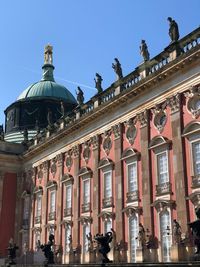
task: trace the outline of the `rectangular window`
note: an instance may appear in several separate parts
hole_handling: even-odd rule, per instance
[[[68,253],[69,253],[70,249],[71,241],[71,226],[67,224],[65,230],[65,252]]]
[[[55,206],[56,202],[55,204],[56,200],[56,192],[54,191],[50,191],[50,212],[55,212]]]
[[[86,179],[88,180],[83,180],[83,204],[87,204],[90,203],[90,179]]]
[[[104,234],[106,234],[106,233],[111,231],[112,225],[112,221],[113,220],[109,219],[105,221],[104,224]]]
[[[111,171],[109,172],[104,173],[104,198],[107,198],[112,197],[112,173]]]
[[[192,144],[192,148],[193,158],[194,174],[195,176],[200,175],[200,141],[193,143]]]
[[[36,200],[36,217],[37,217],[41,216],[41,212],[42,202],[42,195],[37,195]]]
[[[169,182],[169,178],[168,165],[168,155],[166,150],[165,152],[158,154],[157,155],[157,170],[158,184],[162,184],[168,182]]]
[[[83,253],[88,252],[89,246],[88,239],[88,235],[90,232],[90,226],[89,224],[85,224],[84,226],[83,224]]]
[[[67,186],[66,187],[66,209],[68,209],[72,207],[72,187],[73,186],[69,185]]]
[[[132,163],[127,165],[127,169],[128,181],[128,192],[133,192],[137,190],[138,190],[137,174],[137,163],[135,162]]]

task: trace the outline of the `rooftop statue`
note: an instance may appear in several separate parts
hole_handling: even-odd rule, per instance
[[[83,104],[84,100],[84,94],[80,87],[78,85],[77,89],[77,93],[76,91],[77,97],[77,101],[79,106],[81,106]]]
[[[48,44],[48,45],[45,46],[44,57],[44,64],[53,64],[53,58],[52,56],[53,52],[53,48],[52,46]]]
[[[118,59],[117,58],[113,59],[115,60],[115,63],[112,64],[112,67],[117,75],[117,80],[118,80],[122,78],[123,78],[122,70],[121,65]]]
[[[95,83],[95,87],[98,91],[98,93],[101,93],[103,91],[102,86],[103,85],[101,85],[103,80],[101,76],[97,73],[96,74],[96,79],[94,78]]]
[[[169,25],[169,35],[171,39],[171,43],[178,41],[179,37],[179,32],[178,25],[175,20],[174,20],[170,17],[168,17]]]
[[[142,56],[144,60],[144,61],[148,61],[150,58],[150,56],[147,45],[145,41],[146,40],[142,40],[141,42],[140,49],[140,53]]]
[[[196,217],[197,215],[197,220],[194,221],[188,224],[191,229],[192,229],[192,233],[196,247],[197,248],[195,254],[200,254],[200,208],[196,208],[198,209],[195,209]]]

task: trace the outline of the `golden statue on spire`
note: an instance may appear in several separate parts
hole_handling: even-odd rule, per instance
[[[53,50],[53,46],[52,46],[49,44],[45,46],[44,57],[44,64],[53,64],[53,56],[52,58]]]

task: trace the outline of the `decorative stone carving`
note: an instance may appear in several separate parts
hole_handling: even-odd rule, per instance
[[[99,145],[99,137],[100,136],[96,135],[92,137],[91,136],[91,140],[90,138],[93,150],[97,149]]]
[[[121,125],[119,122],[119,124],[112,126],[112,131],[114,134],[115,139],[118,139],[121,135]]]
[[[107,156],[109,154],[112,147],[112,141],[110,135],[110,131],[106,131],[104,134],[103,147],[104,150]]]
[[[126,212],[124,213],[128,216],[126,217],[130,217],[137,213],[140,215],[141,213],[142,215],[142,208],[137,206],[128,205],[128,206],[123,209],[122,212]]]
[[[84,145],[83,153],[83,157],[86,163],[86,165],[89,161],[91,154],[89,143],[90,142],[85,142]]]
[[[187,108],[190,113],[191,113],[193,118],[197,119],[199,117],[200,113],[200,86],[194,86],[192,87],[191,87],[190,91],[184,94],[187,100]]]
[[[82,225],[90,223],[92,223],[92,217],[88,216],[82,216],[79,218],[79,222],[80,221]]]
[[[74,157],[78,157],[79,155],[79,146],[78,145],[74,145],[76,146],[72,147],[72,152],[74,156]]]
[[[145,110],[139,114],[138,113],[136,117],[139,122],[140,122],[141,128],[147,126],[149,114],[148,115],[148,110]]]
[[[68,151],[66,154],[66,158],[65,162],[66,166],[68,169],[68,171],[70,171],[73,163],[72,154],[71,156],[71,151]]]
[[[165,103],[161,105],[156,105],[155,108],[152,109],[152,114],[153,112],[154,116],[153,122],[155,127],[159,132],[160,134],[163,131],[167,121],[167,116],[164,110],[166,107],[166,103]]]
[[[41,181],[43,177],[44,173],[43,172],[43,165],[42,163],[39,167],[38,174],[38,179]]]
[[[63,154],[61,153],[56,156],[56,160],[58,164],[58,165],[62,165],[63,159]]]
[[[129,143],[132,145],[134,144],[134,140],[135,140],[137,134],[137,130],[134,124],[135,124],[136,120],[130,119],[125,123],[126,127],[126,137]]]
[[[49,161],[48,160],[44,162],[43,163],[43,168],[46,173],[48,170],[49,165]]]
[[[55,157],[53,160],[52,158],[51,166],[50,170],[52,175],[53,175],[54,178],[55,176],[57,171],[57,167],[56,163],[57,161]]]
[[[180,95],[179,93],[175,95],[170,98],[168,98],[166,103],[168,104],[171,109],[171,114],[172,114],[179,111],[180,109]]]

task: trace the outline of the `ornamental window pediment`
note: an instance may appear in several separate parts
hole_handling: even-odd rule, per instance
[[[199,207],[200,205],[200,191],[198,190],[190,194],[187,198],[188,199],[192,202],[195,207]]]
[[[114,163],[111,159],[107,158],[104,158],[100,160],[98,167],[99,169],[103,169],[107,167],[111,169],[113,169]]]
[[[154,201],[151,205],[153,207],[155,207],[158,212],[160,212],[168,209],[169,208],[175,208],[175,201],[173,200],[162,199],[158,199]]]
[[[136,214],[141,214],[142,212],[142,208],[138,206],[129,205],[123,209],[122,208],[122,212],[123,212],[128,216],[126,217],[130,217]]]
[[[189,137],[192,135],[196,134],[196,133],[200,132],[200,122],[194,121],[191,122],[185,126],[184,130],[183,131],[183,136],[188,138]]]
[[[43,194],[43,187],[41,186],[35,186],[33,190],[33,194]]]
[[[68,174],[64,174],[66,175],[63,175],[61,179],[61,183],[73,183],[74,179],[72,175]]]
[[[106,211],[102,211],[99,215],[98,213],[98,216],[100,219],[101,217],[103,221],[108,221],[106,220],[114,219],[115,218],[115,214],[112,212]]]
[[[156,136],[150,141],[149,148],[150,149],[156,150],[162,148],[162,149],[166,148],[164,149],[169,149],[169,145],[171,144],[171,141],[165,137],[164,137],[160,135],[158,136]]]
[[[46,185],[46,188],[49,189],[56,190],[57,188],[57,182],[54,180],[49,180]]]
[[[130,147],[126,149],[125,149],[122,154],[121,159],[121,160],[125,160],[125,161],[131,158],[134,158],[135,160],[139,160],[140,154],[137,150],[131,147]]]
[[[85,166],[83,167],[79,170],[79,175],[78,173],[79,177],[81,177],[83,178],[87,176],[87,178],[91,178],[92,176],[92,170],[89,168]]]

